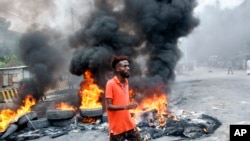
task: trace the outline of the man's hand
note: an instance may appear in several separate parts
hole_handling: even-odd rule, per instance
[[[136,103],[132,103],[128,105],[124,108],[127,110],[133,109],[137,107],[138,104]]]

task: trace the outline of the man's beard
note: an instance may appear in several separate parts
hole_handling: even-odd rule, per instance
[[[120,75],[125,78],[129,78],[130,74],[125,72],[121,72]]]

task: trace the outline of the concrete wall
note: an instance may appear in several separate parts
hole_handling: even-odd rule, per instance
[[[27,71],[28,67],[26,66],[20,66],[18,67],[0,68],[0,103],[10,103],[14,101],[18,98],[18,94],[19,82],[25,78],[29,78],[30,76],[28,69]]]
[[[29,78],[30,76],[29,72],[27,70],[27,66],[20,66],[18,67],[1,68],[0,69],[0,89],[3,90],[9,89],[12,88],[18,88],[18,83],[25,78]]]

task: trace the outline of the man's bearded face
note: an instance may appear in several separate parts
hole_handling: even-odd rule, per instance
[[[122,77],[127,78],[129,78],[130,74],[129,62],[126,60],[122,60],[124,61],[120,61],[118,64],[118,71]]]

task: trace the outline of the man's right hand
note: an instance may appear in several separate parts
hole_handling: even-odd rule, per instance
[[[124,108],[126,109],[127,109],[127,110],[136,108],[138,104],[136,103],[132,103],[128,105]]]

